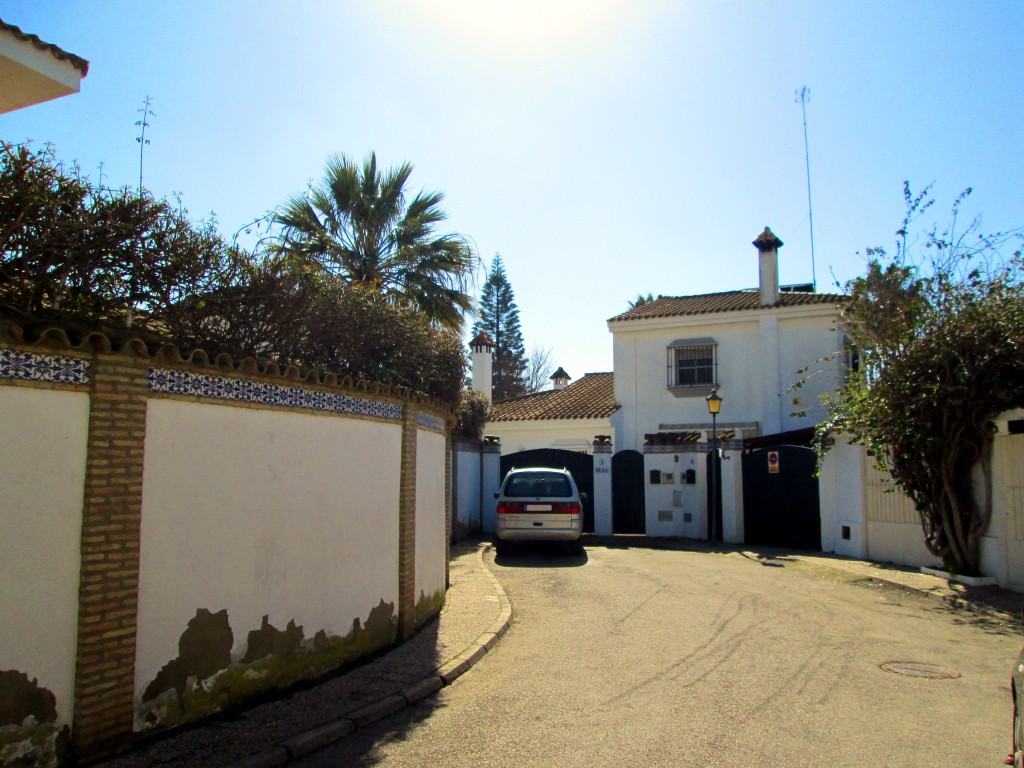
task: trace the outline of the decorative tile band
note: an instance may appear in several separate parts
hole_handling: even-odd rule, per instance
[[[439,431],[444,431],[446,427],[446,423],[444,419],[436,415],[425,413],[421,411],[418,415],[418,426]]]
[[[88,384],[90,380],[90,365],[88,361],[79,358],[23,352],[9,349],[0,349],[0,378],[9,378],[45,382],[73,384]]]
[[[353,414],[400,421],[402,417],[402,405],[354,396],[253,381],[245,379],[159,368],[150,368],[149,373],[149,389],[154,392],[205,397],[209,398],[308,409],[327,412]]]

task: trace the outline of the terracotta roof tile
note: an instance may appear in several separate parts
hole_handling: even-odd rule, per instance
[[[89,61],[68,52],[55,45],[44,42],[36,35],[22,32],[18,27],[4,22],[0,18],[0,30],[8,31],[18,40],[30,42],[38,49],[42,51],[49,51],[57,60],[66,61],[80,71],[82,77],[87,76],[89,68]]]
[[[616,411],[614,400],[614,381],[612,373],[588,373],[574,383],[560,390],[551,390],[493,403],[491,421],[511,421],[606,418]]]
[[[674,297],[670,296],[660,296],[653,301],[644,303],[626,312],[611,318],[608,322],[615,322],[644,319],[762,309],[758,289],[749,289],[699,295]],[[787,307],[820,304],[839,304],[846,299],[845,295],[797,291],[782,291],[776,307]]]

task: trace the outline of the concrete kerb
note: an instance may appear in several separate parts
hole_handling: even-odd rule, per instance
[[[229,768],[275,768],[337,742],[354,732],[432,695],[453,682],[479,661],[506,632],[511,621],[511,604],[504,590],[484,562],[483,555],[488,546],[477,547],[476,557],[478,566],[487,577],[496,593],[499,605],[499,618],[463,651],[422,679],[405,687],[398,692],[384,696],[345,716],[327,722],[232,764]]]

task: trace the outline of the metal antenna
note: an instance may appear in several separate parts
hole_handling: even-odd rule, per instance
[[[142,118],[135,122],[135,126],[141,127],[140,135],[135,139],[140,145],[140,162],[139,185],[139,195],[142,196],[143,180],[143,157],[144,147],[150,143],[145,137],[145,131],[149,124],[147,120],[150,116],[155,117],[155,113],[151,109],[151,100],[148,94],[145,99],[143,108],[136,111],[143,113]]]
[[[809,158],[806,113],[806,102],[809,101],[810,93],[810,89],[806,86],[802,86],[799,90],[795,91],[795,101],[801,105],[803,120],[803,126],[805,145],[805,153],[810,231],[811,254],[812,268],[812,287],[816,292],[815,251],[814,246],[813,213],[811,199],[811,192]]]

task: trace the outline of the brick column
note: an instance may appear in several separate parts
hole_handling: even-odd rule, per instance
[[[407,638],[412,635],[416,625],[415,565],[416,561],[416,481],[417,459],[417,437],[419,408],[417,403],[407,399],[403,411],[401,453],[401,468],[399,510],[399,585],[398,630],[400,637]]]
[[[85,761],[107,756],[129,748],[133,734],[135,665],[144,446],[145,440],[148,366],[142,361],[125,356],[97,355],[92,364],[90,412],[81,540],[81,561],[72,743],[76,759]]]

